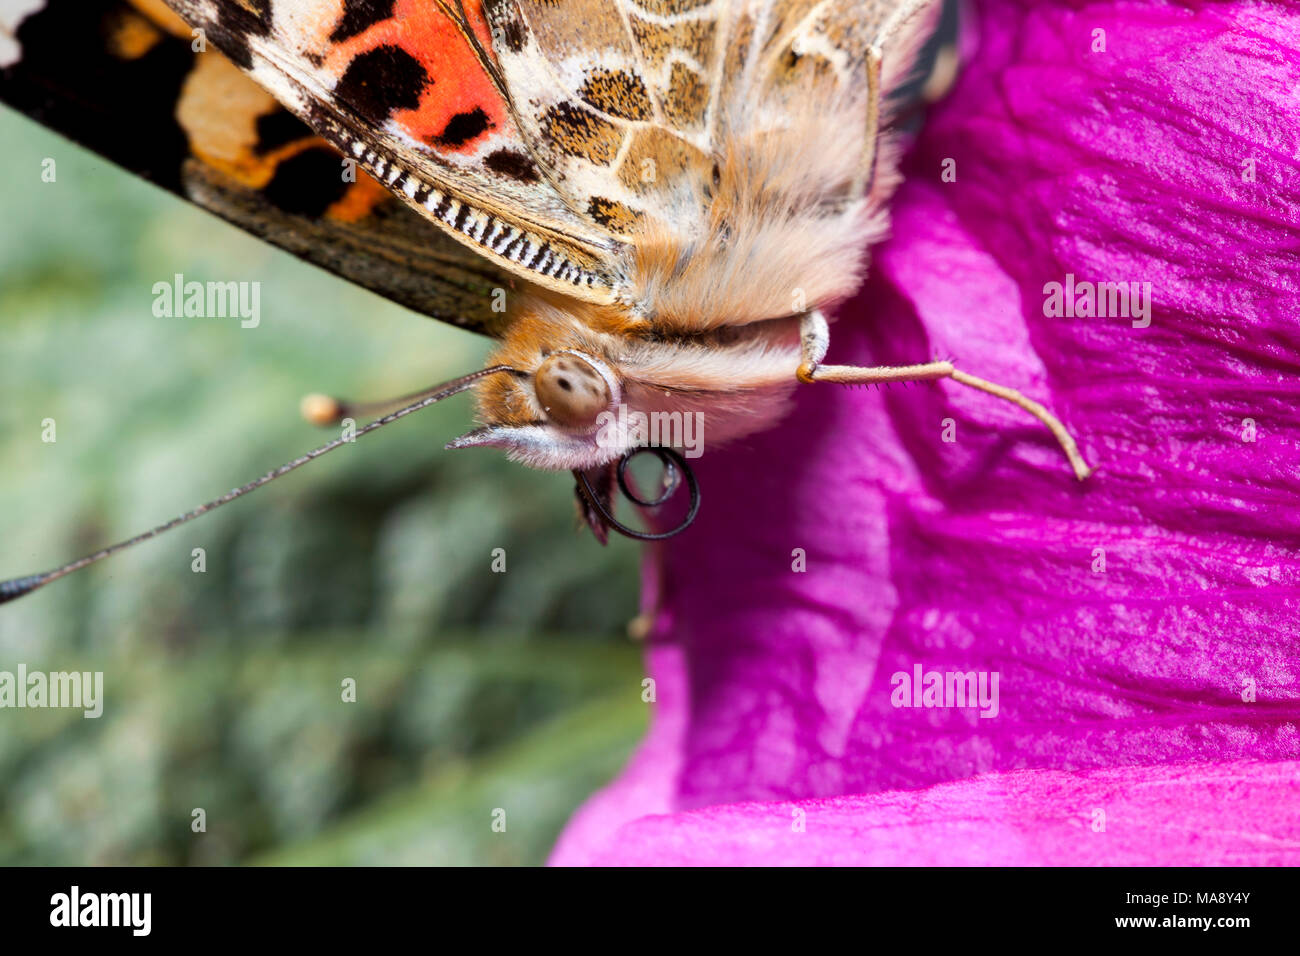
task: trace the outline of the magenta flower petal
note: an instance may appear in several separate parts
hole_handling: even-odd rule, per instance
[[[698,524],[651,559],[646,600],[660,606],[650,663],[660,699],[650,736],[624,776],[582,810],[557,848],[552,862],[902,862],[906,838],[889,829],[898,814],[920,813],[921,858],[970,837],[960,862],[1300,862],[1296,825],[1273,808],[1294,799],[1300,711],[1295,628],[1300,602],[1300,419],[1295,415],[1300,326],[1300,7],[1279,3],[1083,3],[993,0],[979,4],[978,51],[910,154],[891,240],[876,253],[873,278],[834,325],[831,361],[889,365],[951,355],[962,369],[1041,399],[1068,423],[1099,473],[1079,486],[1049,436],[1019,409],[952,383],[875,391],[806,387],[783,426],[702,460],[698,472],[706,497]],[[922,671],[998,674],[998,710],[893,706],[894,676]],[[1050,283],[1149,283],[1151,313],[1088,315],[1053,308]],[[1220,817],[1260,838],[1235,856],[1225,842],[1193,838]],[[1103,844],[1081,839],[1094,803],[1130,828]],[[807,833],[789,831],[794,809],[806,812]],[[1201,822],[1183,831],[1167,823],[1181,812]],[[943,181],[944,160],[955,160],[956,182]]]
[[[588,861],[597,865],[982,865],[1005,866],[1064,865],[1285,865],[1300,859],[1300,823],[1293,809],[1300,790],[1300,762],[1248,763],[1117,768],[1080,774],[1046,770],[1012,772],[937,785],[925,790],[848,796],[798,802],[749,802],[635,819],[622,827]]]

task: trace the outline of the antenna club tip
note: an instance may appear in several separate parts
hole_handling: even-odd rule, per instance
[[[323,394],[314,393],[304,396],[301,400],[299,408],[302,417],[311,424],[321,426],[335,423],[341,416],[342,408],[338,400]]]

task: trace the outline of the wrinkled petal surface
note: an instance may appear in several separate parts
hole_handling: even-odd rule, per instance
[[[1022,863],[1300,862],[1297,767],[1300,492],[1300,7],[1290,3],[1085,3],[991,0],[978,5],[977,52],[908,155],[891,239],[875,253],[872,279],[833,325],[830,362],[871,365],[953,357],[960,368],[1041,400],[1067,423],[1098,473],[1078,484],[1048,433],[1019,408],[951,382],[874,390],[808,385],[781,427],[703,458],[697,470],[705,497],[698,523],[647,561],[646,603],[659,609],[648,662],[658,698],[651,734],[625,774],[577,814],[552,862],[907,862],[937,862]],[[895,707],[895,675],[934,672],[998,674],[997,714],[970,707]],[[1136,283],[1134,304],[1149,290],[1150,314],[1109,301],[1086,315],[1079,283]],[[1052,305],[1051,282],[1077,291],[1073,311]],[[1089,828],[1094,808],[1112,821],[1102,841]],[[790,832],[794,810],[806,812],[807,833]]]

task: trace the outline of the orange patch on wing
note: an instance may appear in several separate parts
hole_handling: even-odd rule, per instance
[[[260,190],[269,184],[280,164],[305,150],[322,145],[323,141],[315,138],[306,138],[279,148],[264,155],[256,155],[252,151],[232,156],[227,150],[209,151],[201,144],[192,142],[191,147],[194,156],[214,168],[228,175],[242,185],[255,190]]]
[[[143,56],[163,39],[163,34],[154,24],[144,17],[129,11],[123,11],[113,24],[108,39],[110,49],[113,54],[121,59],[134,60]]]
[[[417,108],[395,111],[391,118],[405,133],[443,153],[474,153],[486,137],[506,136],[518,138],[507,105],[459,28],[431,0],[398,0],[391,18],[378,22],[357,36],[334,46],[327,57],[326,68],[337,77],[342,77],[351,61],[360,54],[384,45],[398,46],[420,63],[431,81]],[[481,110],[487,121],[483,132],[462,143],[449,144],[437,142],[454,118]],[[483,49],[492,56],[491,36],[479,2],[472,0],[464,5],[469,22]]]
[[[261,190],[271,182],[279,165],[304,151],[328,145],[318,137],[307,135],[264,153],[258,151],[257,121],[261,116],[279,108],[274,98],[250,80],[223,56],[211,50],[198,56],[177,105],[177,119],[189,137],[191,150],[198,159],[252,190]],[[327,211],[327,215],[344,222],[355,222],[365,217],[390,193],[358,167],[356,181]]]
[[[279,107],[274,98],[252,82],[220,53],[210,50],[197,56],[194,67],[186,79],[176,106],[176,119],[188,136],[191,150],[195,156],[244,185],[254,189],[261,189],[269,182],[277,164],[319,141],[307,138],[287,144],[270,153],[258,154],[256,150],[258,139],[256,124],[258,117]]]
[[[356,222],[370,215],[379,204],[392,198],[392,193],[359,168],[357,182],[348,189],[346,193],[326,210],[326,217],[348,223]]]

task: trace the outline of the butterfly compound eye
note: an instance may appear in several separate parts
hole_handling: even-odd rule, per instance
[[[611,402],[610,387],[604,375],[591,363],[572,353],[557,353],[548,358],[535,373],[535,387],[537,398],[550,418],[564,426],[575,427],[593,424],[600,413],[608,408]]]

